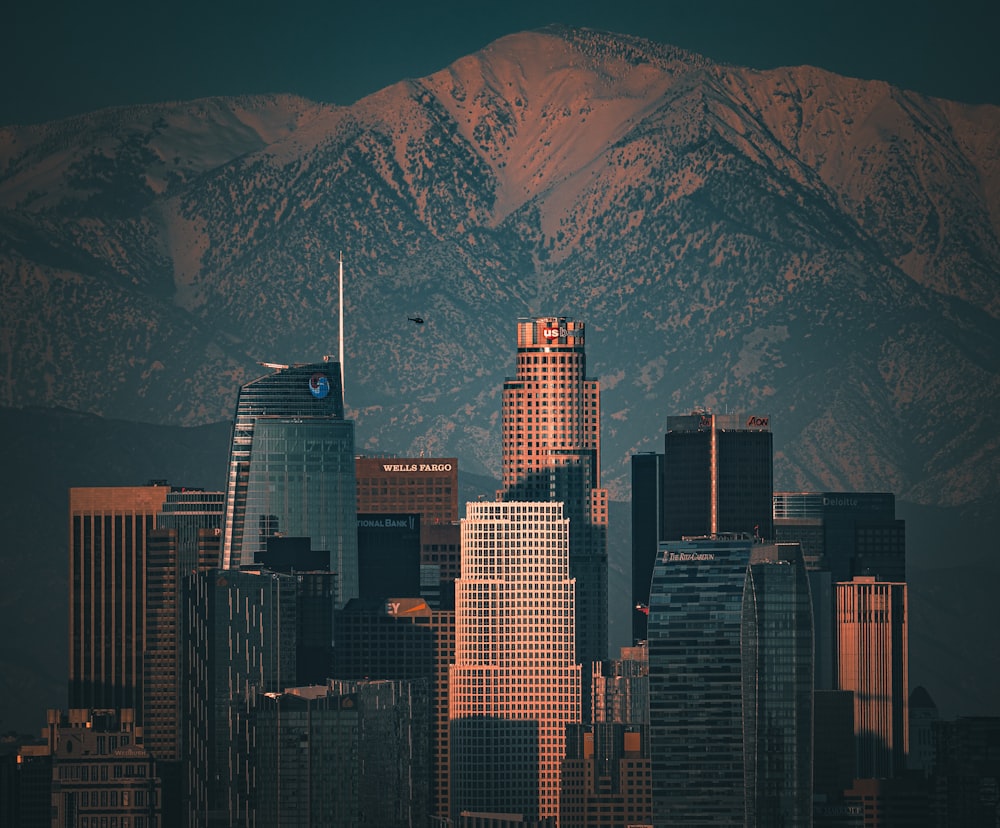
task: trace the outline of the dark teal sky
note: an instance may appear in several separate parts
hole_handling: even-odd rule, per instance
[[[121,0],[25,3],[4,14],[0,41],[0,124],[22,123],[53,119],[106,106],[244,93],[291,92],[344,105],[400,79],[428,74],[504,35],[555,22],[639,35],[704,54],[714,60],[759,68],[807,63],[857,77],[883,79],[914,90],[973,103],[1000,103],[1000,2],[924,0],[798,4],[782,0],[695,2],[604,0],[503,0],[482,11],[477,3],[445,1],[424,6],[411,2],[313,2],[309,0],[264,3],[209,0],[154,6]]]

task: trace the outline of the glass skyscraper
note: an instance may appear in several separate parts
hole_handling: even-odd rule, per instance
[[[273,373],[242,386],[238,396],[231,448],[224,519],[222,567],[234,568],[255,563],[255,556],[266,550],[268,537],[309,537],[312,549],[330,552],[330,569],[338,574],[338,607],[358,594],[358,578],[354,449],[354,423],[345,420],[339,366],[335,361],[280,367]]]
[[[742,696],[741,626],[744,581],[754,543],[750,538],[712,537],[662,543],[654,566],[649,607],[648,637],[651,759],[653,796],[653,825],[658,827],[742,825],[745,816]]]
[[[760,544],[753,547],[743,590],[742,627],[744,758],[747,827],[806,826],[812,822],[813,744],[813,627],[809,585],[799,544]]]

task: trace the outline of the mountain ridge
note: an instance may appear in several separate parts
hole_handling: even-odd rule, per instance
[[[996,426],[1000,245],[1000,107],[961,105],[807,67],[760,71],[722,65],[669,46],[591,30],[552,27],[503,38],[425,78],[402,81],[344,108],[278,95],[132,107],[37,127],[0,129],[0,251],[5,299],[1,315],[2,405],[63,404],[108,416],[191,425],[229,417],[237,386],[260,373],[257,360],[296,361],[329,352],[336,337],[337,259],[347,257],[347,398],[363,448],[459,455],[476,471],[494,475],[499,464],[498,391],[513,359],[512,332],[517,316],[569,314],[588,322],[591,372],[604,385],[605,483],[620,500],[628,496],[628,454],[656,446],[667,415],[700,407],[770,410],[776,435],[776,475],[783,488],[888,489],[926,501],[979,499],[1000,479]],[[419,332],[404,323],[416,312],[429,321]]]

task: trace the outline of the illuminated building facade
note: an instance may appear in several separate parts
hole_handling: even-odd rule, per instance
[[[607,559],[608,492],[600,486],[600,382],[587,378],[583,323],[566,317],[541,317],[518,320],[516,376],[505,379],[502,395],[502,487],[500,495],[504,500],[562,502],[570,525],[570,576],[576,580],[576,652],[582,662],[599,661],[608,658]]]
[[[742,825],[745,818],[741,639],[744,580],[754,543],[751,539],[718,537],[664,542],[653,571],[648,632],[650,731],[654,827],[681,826]]]
[[[661,540],[674,541],[686,536],[704,536],[722,533],[743,533],[766,540],[773,539],[773,451],[769,415],[694,413],[689,415],[668,417],[664,444],[663,495]]]
[[[743,593],[741,646],[743,667],[743,701],[746,826],[810,825],[813,806],[813,629],[809,585],[799,544],[755,544],[751,553]]]
[[[330,571],[337,573],[338,606],[358,595],[355,474],[354,469],[354,423],[345,420],[339,363],[327,362],[278,367],[273,373],[246,384],[239,391],[233,428],[223,527],[222,567],[231,569],[254,564],[258,554],[266,550],[268,538],[277,536],[310,538],[312,549],[330,553]]]
[[[564,517],[562,503],[536,502],[468,502],[462,524],[462,576],[456,583],[456,653],[450,672],[451,784],[451,816],[457,822],[462,812],[516,814],[528,822],[549,818],[559,819],[560,770],[568,724],[580,721],[580,670],[574,647],[575,614],[574,581],[570,576],[569,519]]]
[[[79,709],[135,709],[141,722],[143,660],[145,651],[147,543],[170,489],[167,485],[158,483],[145,486],[71,488],[69,492],[69,707]]]
[[[891,778],[905,772],[908,749],[908,632],[906,583],[880,582],[872,576],[861,576],[836,585],[838,661],[838,688],[854,692],[854,714],[858,777],[862,779]]]

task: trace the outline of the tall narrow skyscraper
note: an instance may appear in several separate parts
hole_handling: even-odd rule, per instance
[[[224,519],[222,564],[225,569],[254,564],[256,556],[267,548],[267,538],[275,536],[310,538],[312,549],[330,552],[330,568],[338,577],[338,607],[358,594],[354,423],[344,419],[340,366],[329,360],[321,363],[279,366],[275,372],[240,387],[233,427]]]
[[[165,483],[153,483],[147,486],[70,488],[69,497],[69,708],[134,709],[141,724],[146,616],[147,541],[170,489]]]
[[[661,540],[670,541],[684,537],[725,533],[744,533],[766,540],[773,539],[773,480],[772,437],[768,415],[720,414],[696,412],[689,415],[668,417],[665,441]]]
[[[564,754],[567,724],[580,721],[580,668],[574,652],[574,584],[569,571],[569,520],[563,517],[562,503],[526,502],[468,503],[462,525],[462,575],[456,583],[456,652],[450,675],[451,776],[452,819],[457,820],[463,811],[518,815],[530,822],[559,815],[561,761]]]
[[[813,806],[813,626],[809,585],[801,550],[797,543],[781,544],[755,544],[751,553],[743,593],[741,646],[743,670],[744,761],[747,828],[787,825],[810,826]]]
[[[859,576],[836,585],[836,633],[838,645],[837,675],[839,689],[854,692],[855,738],[857,750],[857,772],[859,778],[891,778],[905,772],[908,749],[908,652],[907,585],[901,582],[882,582],[871,576]]]
[[[587,378],[583,323],[567,317],[541,317],[518,320],[516,375],[504,381],[502,405],[502,500],[562,502],[569,522],[570,576],[576,580],[576,645],[578,658],[584,663],[608,658],[607,555],[608,492],[600,486],[600,382]]]
[[[746,570],[754,544],[751,539],[719,537],[663,543],[653,572],[648,633],[651,763],[653,796],[653,825],[657,828],[680,826],[742,825],[745,818],[741,638],[742,603]]]

